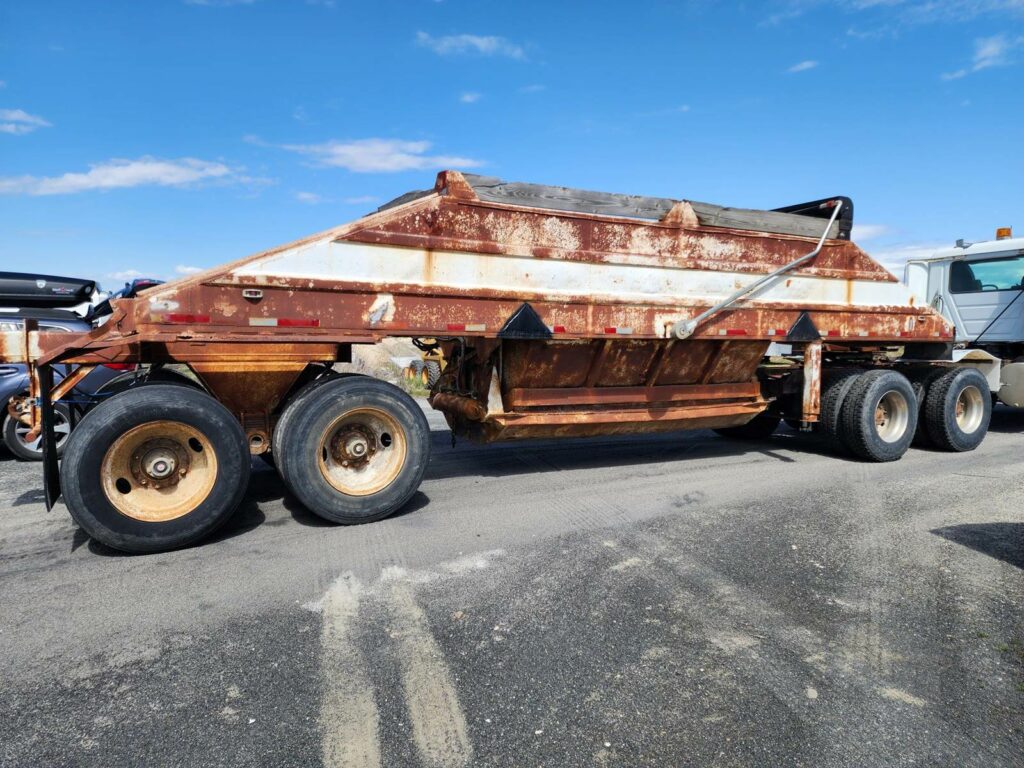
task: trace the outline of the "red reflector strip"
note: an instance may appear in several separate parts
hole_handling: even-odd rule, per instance
[[[548,326],[552,333],[566,333],[565,325],[555,325],[553,326]]]
[[[841,335],[841,331],[837,330],[828,330],[826,335],[829,337],[837,337]]]
[[[447,326],[447,331],[458,332],[484,332],[486,328],[485,324],[448,323]]]
[[[249,325],[255,327],[320,327],[320,320],[316,318],[279,318],[253,317],[249,319]]]
[[[614,326],[616,327],[604,327],[604,334],[615,335],[629,335],[633,333],[633,329],[630,327]]]
[[[902,337],[910,337],[915,335],[914,332],[910,331],[902,331],[898,334]]]
[[[747,335],[747,331],[743,329],[726,329],[726,335],[731,336],[736,336]]]
[[[170,323],[210,323],[210,316],[206,315],[175,313],[169,313],[164,315],[164,321]]]
[[[772,336],[785,336],[789,333],[783,329],[770,329],[767,331],[767,335]]]

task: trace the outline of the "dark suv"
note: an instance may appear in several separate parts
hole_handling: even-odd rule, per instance
[[[3,443],[17,458],[25,460],[42,460],[41,439],[27,440],[29,428],[11,417],[7,411],[7,405],[11,397],[27,394],[30,388],[27,366],[20,364],[0,364],[0,415]],[[70,408],[76,408],[76,416],[81,414],[102,395],[102,389],[112,380],[134,366],[99,366],[91,372],[61,401],[55,404],[54,417],[58,454],[62,451],[74,421]],[[92,326],[72,312],[58,309],[7,309],[0,307],[0,332],[21,330],[27,318],[37,320],[40,331],[88,332]],[[55,383],[63,379],[75,366],[57,364],[54,368]]]

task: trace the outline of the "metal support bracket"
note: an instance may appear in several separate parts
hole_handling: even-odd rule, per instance
[[[697,328],[711,318],[743,298],[751,294],[767,283],[813,259],[820,253],[831,229],[837,218],[843,206],[843,200],[831,200],[821,204],[821,208],[834,207],[833,212],[814,250],[768,274],[756,280],[751,284],[740,289],[722,301],[706,310],[692,319],[678,321],[673,325],[672,332],[677,339],[686,339],[693,335]]]

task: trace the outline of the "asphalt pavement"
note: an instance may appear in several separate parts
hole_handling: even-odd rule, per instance
[[[44,511],[38,468],[0,454],[0,766],[553,766],[1024,766],[1024,412],[998,409],[984,445],[960,455],[913,449],[899,462],[875,466],[839,456],[814,437],[783,430],[768,442],[744,443],[705,433],[452,447],[444,424],[432,413],[433,457],[422,489],[399,516],[349,529],[321,522],[285,493],[275,471],[256,461],[250,492],[230,525],[213,539],[183,551],[128,557],[90,542],[60,507]]]

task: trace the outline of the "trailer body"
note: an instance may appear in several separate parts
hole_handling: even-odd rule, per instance
[[[3,336],[0,359],[27,359],[40,373],[55,362],[186,364],[237,422],[251,453],[273,452],[285,479],[305,465],[284,454],[291,423],[303,421],[299,401],[313,401],[332,364],[350,359],[352,346],[398,337],[428,340],[447,362],[429,397],[456,434],[480,441],[711,428],[738,431],[785,418],[809,430],[822,421],[825,385],[835,374],[900,371],[915,380],[952,364],[953,326],[851,241],[852,201],[838,197],[771,211],[738,210],[689,201],[607,194],[521,184],[445,171],[432,189],[410,193],[351,223],[115,302],[112,318],[83,337],[28,332]],[[343,419],[323,434],[318,461],[321,474],[362,472],[385,456],[403,423],[385,420],[387,405],[365,406],[365,424]],[[917,424],[916,394],[895,379],[897,394],[864,379],[875,419],[881,455],[899,458]],[[16,406],[21,418],[43,426],[46,396]],[[783,343],[789,355],[766,359],[770,346]],[[366,382],[347,381],[330,386],[353,393]],[[154,480],[132,464],[130,483]],[[336,478],[348,509],[347,481]],[[39,375],[36,395],[49,391]],[[402,437],[407,451],[416,429]],[[346,511],[331,518],[354,523]]]

